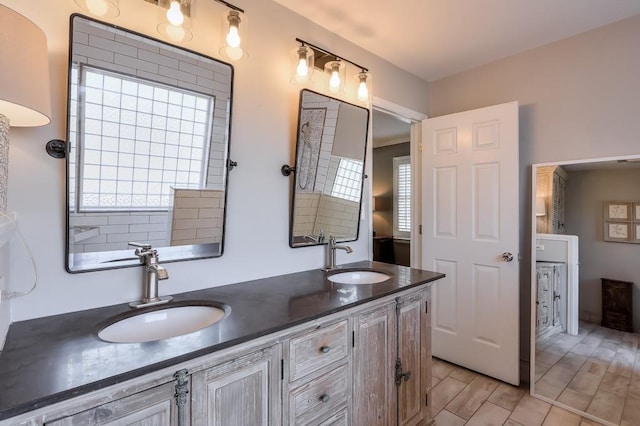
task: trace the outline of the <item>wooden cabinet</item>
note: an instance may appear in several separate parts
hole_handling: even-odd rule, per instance
[[[562,303],[566,303],[566,296],[563,301],[563,297],[566,293],[561,287],[561,273],[565,265],[561,263],[549,262],[537,262],[536,267],[536,292],[537,296],[536,301],[536,335],[540,336],[553,330],[563,328],[561,317]]]
[[[178,425],[178,407],[175,400],[176,390],[176,382],[170,382],[132,395],[127,397],[112,401],[60,419],[44,422],[45,426],[85,426],[89,425],[102,426],[137,425],[144,426],[161,426]],[[189,424],[189,418],[186,416],[184,424]],[[188,417],[188,408],[186,407],[185,413]]]
[[[421,424],[429,418],[429,394],[431,379],[431,370],[430,331],[428,317],[428,290],[399,299],[396,303],[398,334],[398,358],[400,369],[396,368],[396,384],[398,388],[398,426]]]
[[[429,405],[430,400],[431,362],[430,324],[428,310],[429,294],[428,289],[405,296],[396,298],[394,302],[360,314],[355,318],[354,373],[354,425],[411,425],[426,424],[430,418]]]
[[[544,166],[537,169],[536,194],[537,202],[544,204],[544,216],[540,209],[540,215],[537,214],[536,221],[536,229],[537,233],[552,234],[565,234],[565,197],[568,174],[559,166]]]
[[[277,344],[237,358],[226,363],[192,374],[192,416],[195,424],[204,424],[212,426],[250,425],[255,426],[277,425],[281,424],[280,373],[281,345]]]
[[[293,337],[289,340],[285,354],[285,361],[288,367],[284,375],[287,379],[287,390],[284,403],[284,423],[292,425],[306,425],[339,424],[347,420],[351,378],[350,359],[349,323],[346,318],[339,321],[326,324],[320,324]],[[335,418],[335,412],[344,412],[344,416]]]
[[[353,413],[355,425],[382,426],[396,424],[397,404],[397,399],[394,374],[397,348],[396,337],[397,328],[396,323],[395,302],[360,313],[354,319],[354,327],[355,339],[353,363],[354,367],[353,398]]]
[[[24,424],[31,426],[119,425],[162,426],[307,425],[311,426],[332,425],[402,426],[425,425],[432,421],[429,414],[431,372],[429,288],[425,286],[385,297],[259,338],[115,385],[21,415],[15,418],[0,421],[0,426]]]

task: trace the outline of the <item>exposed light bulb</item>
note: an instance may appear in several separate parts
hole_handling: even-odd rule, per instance
[[[241,39],[239,33],[240,17],[238,11],[230,11],[227,18],[229,23],[229,31],[226,37],[226,41],[228,45],[233,48],[239,47],[241,43]]]
[[[368,91],[367,82],[366,84],[367,77],[366,73],[363,72],[358,75],[359,81],[358,89],[357,90],[357,96],[360,101],[364,102],[368,101],[369,95]]]
[[[306,51],[305,47],[301,47],[298,51],[298,55],[299,59],[298,65],[296,69],[297,75],[301,77],[305,77],[307,76],[309,71],[308,66]]]
[[[298,75],[302,77],[306,77],[308,74],[308,67],[306,58],[301,58],[299,61],[298,65],[296,70]]]
[[[90,13],[97,16],[105,16],[108,11],[108,3],[104,0],[86,0],[86,6]]]
[[[341,82],[339,74],[339,64],[334,64],[331,69],[331,76],[329,81],[330,87],[333,91],[337,90],[340,86]]]
[[[184,21],[184,16],[181,9],[180,1],[174,0],[170,2],[170,6],[166,13],[166,17],[170,24],[177,26],[181,26]]]

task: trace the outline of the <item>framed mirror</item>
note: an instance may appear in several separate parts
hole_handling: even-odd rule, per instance
[[[358,238],[360,218],[369,117],[368,109],[305,89],[301,91],[299,108],[295,171],[290,224],[290,246],[294,248],[326,243],[330,237],[335,237],[337,241],[353,241]]]
[[[640,267],[640,163],[640,158],[629,156],[538,164],[532,166],[532,213],[531,392],[534,396],[572,411],[603,424],[636,424],[640,394]]]
[[[222,256],[223,251],[233,76],[232,65],[79,15],[72,15],[71,20],[68,109],[66,268],[70,273],[139,265],[139,260],[127,242],[149,243],[156,249],[162,262]]]

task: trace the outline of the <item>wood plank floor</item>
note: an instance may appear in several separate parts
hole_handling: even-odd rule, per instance
[[[449,363],[434,357],[433,372],[432,408],[435,415],[436,426],[458,426],[462,425],[479,426],[505,425],[514,426],[599,426],[599,424],[530,396],[528,386],[516,387]]]

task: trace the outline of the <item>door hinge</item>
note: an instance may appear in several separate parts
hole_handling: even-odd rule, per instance
[[[428,303],[430,302],[426,301],[425,302],[425,312],[426,314],[430,313],[428,311]]]
[[[284,360],[285,359],[281,358],[281,380],[284,380]]]
[[[403,378],[405,382],[409,380],[411,373],[410,371],[404,372],[403,372],[401,359],[399,358],[396,359],[395,368],[395,382],[396,386],[400,386]]]
[[[355,348],[355,330],[353,330],[352,333],[352,348]]]
[[[422,227],[421,223],[418,227],[418,231],[419,235],[422,235]]]

